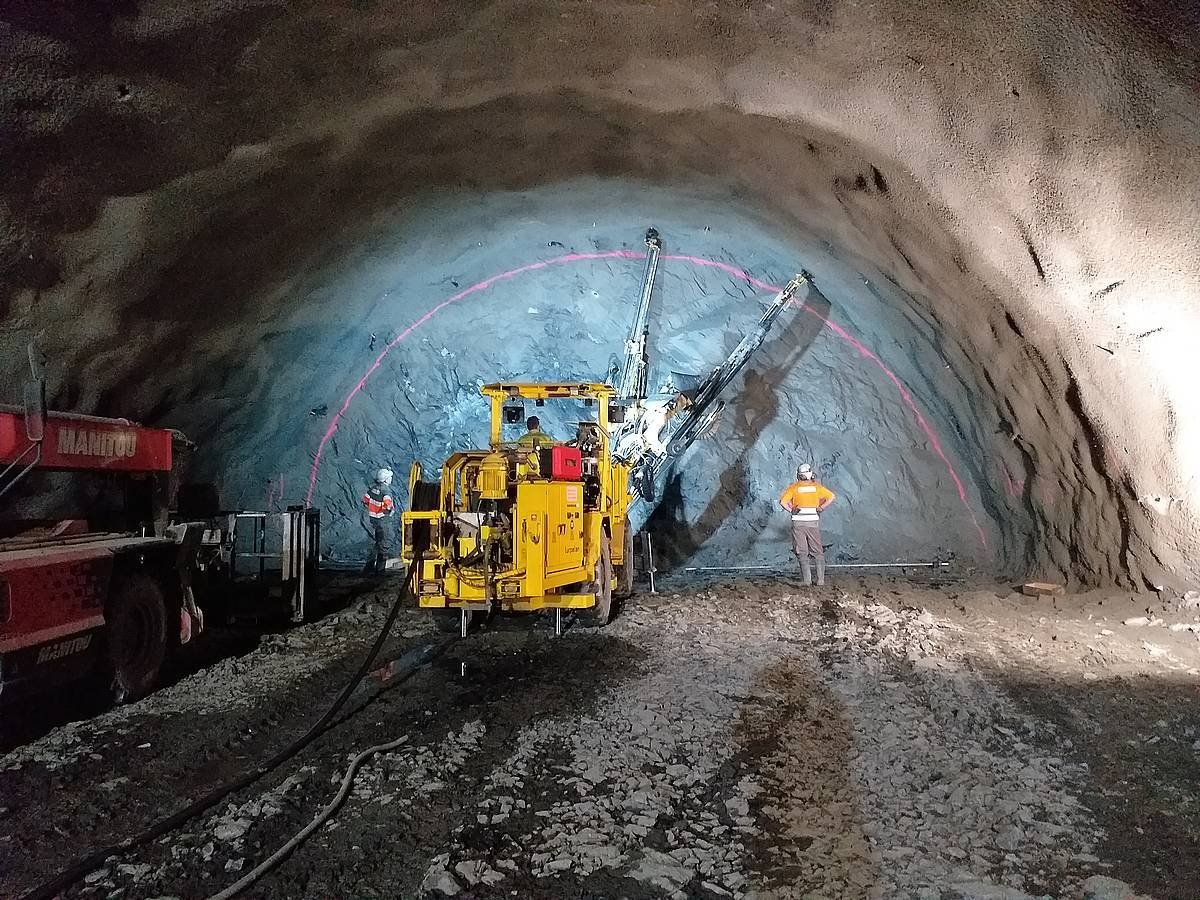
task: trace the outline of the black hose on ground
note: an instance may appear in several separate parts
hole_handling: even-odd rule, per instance
[[[329,727],[331,721],[372,668],[395,622],[403,601],[410,593],[421,553],[417,552],[407,571],[404,582],[383,626],[372,647],[357,671],[332,704],[305,733],[264,762],[233,780],[211,791],[171,815],[148,826],[140,832],[119,842],[93,851],[63,872],[22,895],[21,900],[51,900],[100,866],[110,857],[123,855],[135,848],[157,839],[174,830],[192,818],[215,806],[231,794],[248,786],[297,754]],[[443,648],[451,643],[446,641]]]
[[[284,844],[236,882],[207,898],[207,900],[231,900],[250,887],[275,868],[320,828],[329,821],[345,801],[353,786],[355,777],[361,765],[371,756],[397,749],[407,742],[407,734],[398,738],[366,748],[357,754],[352,760],[343,776],[339,789],[332,800],[308,823]]]

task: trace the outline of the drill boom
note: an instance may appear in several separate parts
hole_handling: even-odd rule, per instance
[[[797,290],[811,278],[807,272],[800,272],[783,287],[764,310],[755,327],[747,333],[730,354],[702,381],[690,403],[667,423],[656,445],[642,447],[633,463],[634,469],[630,493],[645,501],[659,495],[660,481],[671,462],[684,454],[696,441],[711,433],[724,407],[720,396],[764,342],[777,319],[792,302]],[[630,509],[630,525],[636,531],[642,527],[650,509],[647,502],[635,502]]]
[[[661,241],[658,233],[653,227],[646,231],[647,254],[638,309],[630,335],[625,346],[625,360],[620,380],[617,385],[617,402],[625,402],[645,398],[648,368],[648,313],[661,250]]]

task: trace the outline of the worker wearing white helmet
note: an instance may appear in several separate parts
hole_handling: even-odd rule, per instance
[[[804,463],[797,469],[798,480],[790,485],[780,497],[780,506],[792,515],[793,551],[801,563],[804,585],[812,585],[810,558],[816,562],[817,585],[824,585],[824,551],[820,530],[820,515],[836,498],[835,494],[815,480],[811,465]]]
[[[368,560],[367,567],[378,573],[384,572],[388,556],[390,532],[389,525],[395,506],[390,490],[394,472],[387,468],[382,468],[377,471],[374,482],[363,496],[363,502],[366,508],[374,541],[373,557]]]

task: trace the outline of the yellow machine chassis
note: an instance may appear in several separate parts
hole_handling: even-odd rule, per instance
[[[419,564],[415,588],[421,608],[451,610],[529,612],[552,609],[585,610],[596,606],[598,596],[591,586],[599,574],[605,536],[608,540],[610,565],[617,571],[633,563],[626,556],[631,545],[626,536],[629,469],[611,457],[609,412],[614,390],[606,384],[580,383],[549,384],[505,383],[480,388],[491,407],[490,449],[455,452],[442,464],[435,509],[410,509],[402,514],[402,560],[412,562],[415,527],[428,527],[429,545]],[[595,456],[599,490],[596,501],[585,510],[583,482],[555,481],[539,471],[536,452],[502,441],[502,419],[504,402],[519,399],[545,400],[568,399],[593,400],[597,409],[598,447]],[[510,501],[512,532],[501,534],[485,525],[474,529],[470,524],[472,501],[478,502],[481,485]],[[502,544],[513,564],[491,572],[485,564],[465,562]],[[414,497],[422,474],[416,463],[410,476],[410,497]]]

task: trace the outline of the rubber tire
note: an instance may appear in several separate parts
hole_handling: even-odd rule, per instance
[[[616,582],[613,597],[618,600],[626,600],[634,594],[634,564],[633,560],[634,542],[634,535],[626,522],[624,546],[624,563],[616,571]]]
[[[430,610],[435,627],[439,632],[447,634],[461,634],[461,611],[457,609],[441,609],[435,608]],[[480,615],[478,612],[470,612],[468,618],[468,632],[478,624]]]
[[[111,589],[106,615],[107,661],[113,701],[118,704],[134,702],[149,693],[156,686],[168,645],[168,615],[163,593],[156,581],[143,572],[119,576]]]
[[[597,567],[596,577],[590,586],[596,595],[596,604],[592,608],[580,611],[578,615],[580,624],[586,627],[604,627],[611,621],[613,609],[613,568],[611,560],[610,540],[607,534],[603,534],[601,540],[601,552]]]

